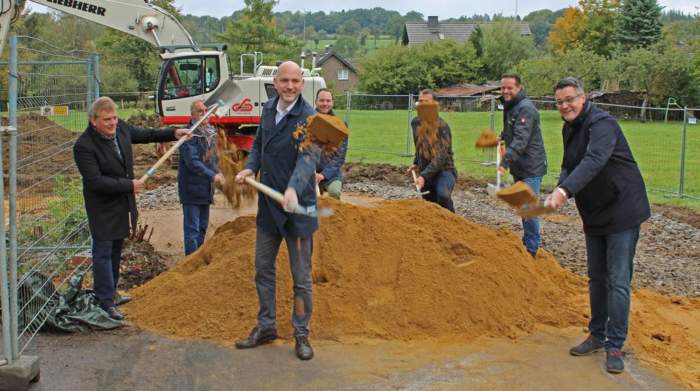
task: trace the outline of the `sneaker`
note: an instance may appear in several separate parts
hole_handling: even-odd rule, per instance
[[[591,354],[598,351],[605,347],[604,342],[598,341],[596,338],[589,334],[589,335],[585,341],[578,345],[573,347],[569,350],[570,354],[574,356],[582,356]]]
[[[624,363],[623,358],[625,353],[617,349],[611,349],[606,352],[606,368],[607,372],[615,374],[623,373],[624,369]]]
[[[311,346],[309,341],[308,336],[295,336],[296,341],[295,348],[295,352],[297,356],[300,360],[309,360],[313,358],[314,352]]]

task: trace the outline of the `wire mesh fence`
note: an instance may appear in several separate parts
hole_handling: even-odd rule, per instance
[[[56,304],[55,294],[64,289],[69,278],[85,266],[85,257],[79,256],[89,248],[90,239],[83,203],[80,176],[73,159],[72,148],[74,142],[87,125],[87,109],[97,94],[96,68],[95,57],[88,53],[66,53],[29,37],[21,37],[11,42],[11,57],[9,65],[3,65],[9,76],[8,123],[16,128],[16,134],[3,144],[2,156],[3,166],[8,172],[3,198],[7,200],[6,213],[9,217],[5,224],[11,237],[7,255],[10,267],[10,305],[17,307],[12,311],[12,357],[18,357],[43,325],[52,306]]]
[[[700,199],[700,125],[693,123],[694,113],[700,114],[700,109],[666,108],[617,105],[604,103],[595,103],[601,108],[609,112],[618,119],[646,181],[648,189],[658,194],[665,194]],[[348,94],[334,96],[336,114],[344,118],[351,129],[349,145],[348,160],[353,161],[407,165],[412,162],[414,151],[410,121],[416,116],[415,107],[416,95],[374,95]],[[481,131],[493,128],[498,135],[503,127],[502,105],[491,95],[471,97],[438,97],[441,109],[440,115],[451,127],[455,160],[461,175],[480,178],[495,178],[494,149],[476,149],[473,144]],[[545,178],[545,185],[554,185],[558,177],[562,156],[562,121],[553,100],[533,100],[540,113],[541,124],[548,160],[548,174]]]

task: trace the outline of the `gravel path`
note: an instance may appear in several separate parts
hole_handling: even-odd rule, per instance
[[[700,229],[674,218],[667,217],[655,208],[652,218],[643,224],[635,260],[634,286],[654,289],[667,293],[695,296],[700,296]],[[542,247],[554,254],[563,266],[583,276],[586,272],[585,242],[580,221],[573,202],[569,202],[561,214],[545,216],[542,225]],[[452,193],[457,213],[478,223],[496,229],[509,229],[520,235],[522,231],[520,220],[507,205],[488,195],[482,182],[460,181],[459,188]],[[388,199],[397,199],[415,197],[408,181],[398,169],[381,166],[351,166],[343,191],[370,195]],[[139,209],[179,209],[176,184],[170,183],[142,193],[138,198]],[[666,211],[669,207],[659,208]]]

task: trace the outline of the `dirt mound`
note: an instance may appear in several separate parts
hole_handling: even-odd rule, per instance
[[[513,234],[486,229],[431,204],[416,200],[387,202],[375,208],[363,208],[328,200],[336,211],[330,218],[322,220],[320,230],[316,236],[313,262],[314,292],[313,332],[315,337],[335,339],[351,336],[376,337],[402,340],[450,336],[473,337],[486,335],[515,337],[541,323],[557,326],[577,325],[585,321],[585,303],[580,300],[586,290],[580,278],[564,271],[547,254],[535,263]],[[253,217],[245,217],[224,225],[202,248],[175,268],[135,291],[136,301],[128,309],[130,317],[140,326],[181,337],[211,338],[227,342],[247,333],[256,320],[257,300],[254,283],[254,249],[255,225]],[[290,335],[291,282],[285,246],[279,256],[278,303],[280,333]]]

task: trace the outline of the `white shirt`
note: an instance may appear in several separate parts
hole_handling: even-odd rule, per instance
[[[300,97],[296,96],[298,97],[289,105],[284,109],[283,109],[281,105],[282,101],[281,97],[278,101],[276,108],[277,114],[276,112],[275,123],[276,125],[288,114],[295,105]]]

